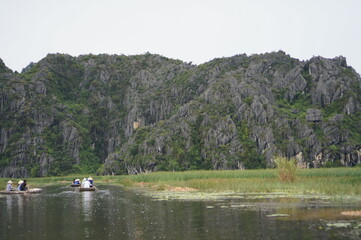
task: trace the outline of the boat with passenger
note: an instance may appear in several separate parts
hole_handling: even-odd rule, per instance
[[[81,192],[86,191],[94,191],[98,190],[93,183],[94,183],[93,178],[89,177],[88,179],[86,178],[85,177],[81,183],[80,187],[75,189],[75,191]]]
[[[74,179],[71,185],[69,186],[74,187],[80,187],[81,186],[80,179]]]
[[[16,188],[12,186],[13,183],[10,179],[7,183],[7,185],[5,191],[0,191],[0,194],[23,194],[38,193],[42,192],[42,189],[40,188],[30,188],[27,184],[27,180],[19,180],[18,185]]]

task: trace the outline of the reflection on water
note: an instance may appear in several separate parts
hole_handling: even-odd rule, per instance
[[[6,205],[6,211],[1,213],[7,215],[9,221],[11,222],[14,216],[12,215],[17,214],[17,219],[19,219],[19,225],[22,225],[22,222],[24,210],[24,200],[25,202],[24,196],[15,194],[16,195],[6,195],[4,196]]]
[[[12,208],[14,203],[12,202],[16,200],[16,198],[14,198],[11,196],[5,196],[6,208],[7,206],[6,211],[7,209],[6,213],[7,211],[9,221],[13,220],[12,219],[12,211],[13,213]]]
[[[361,218],[350,218],[340,215],[341,211],[347,209],[357,209],[357,206],[333,206],[321,205],[317,202],[310,202],[301,206],[297,203],[284,201],[281,206],[276,200],[252,202],[234,199],[227,201],[157,201],[132,191],[126,191],[118,187],[103,187],[101,191],[91,192],[75,192],[74,189],[56,186],[44,188],[44,193],[33,195],[10,195],[0,196],[0,239],[37,239],[129,239],[359,239],[361,231]]]
[[[90,192],[84,191],[86,192],[81,192],[82,198],[82,210],[85,222],[86,221],[91,221],[92,219],[92,203],[93,193],[95,192]]]

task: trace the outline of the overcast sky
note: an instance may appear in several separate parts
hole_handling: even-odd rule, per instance
[[[242,53],[251,54],[282,50],[301,61],[318,55],[329,58],[341,55],[346,57],[348,63],[361,74],[361,0],[209,0],[44,0],[0,0],[0,57],[10,69],[20,71],[30,63],[39,61],[49,53],[65,53],[75,56],[91,53],[96,54],[102,53],[131,55],[149,52],[197,64],[203,63],[218,57],[227,57]]]

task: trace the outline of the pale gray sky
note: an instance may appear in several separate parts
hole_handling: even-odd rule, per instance
[[[49,53],[65,53],[75,56],[91,53],[96,54],[100,53],[134,55],[147,52],[159,54],[164,56],[198,64],[203,63],[218,57],[227,57],[242,53],[251,54],[282,50],[301,61],[318,55],[329,58],[341,55],[346,56],[348,64],[361,73],[361,0],[203,0],[38,0],[0,0],[0,57],[10,69],[20,71],[31,62],[37,62]]]

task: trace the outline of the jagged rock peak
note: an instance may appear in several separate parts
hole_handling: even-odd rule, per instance
[[[13,71],[7,67],[1,58],[0,59],[0,73],[12,73]]]

